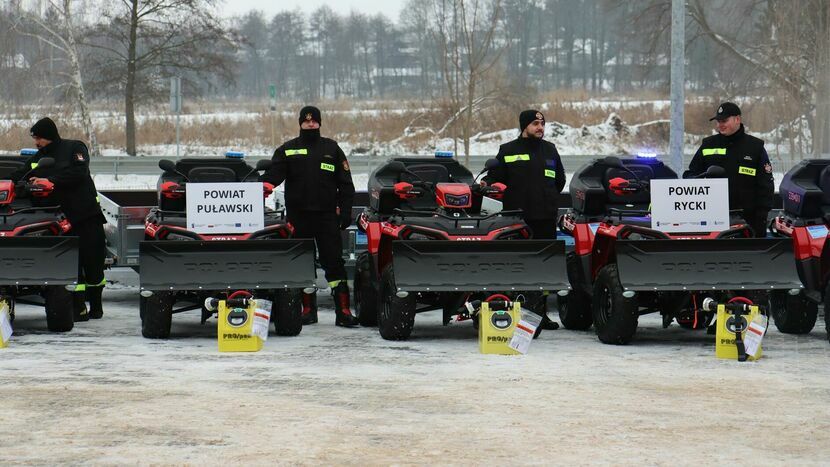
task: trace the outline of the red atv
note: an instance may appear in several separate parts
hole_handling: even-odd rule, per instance
[[[675,179],[677,174],[657,159],[625,159],[606,157],[583,166],[574,175],[570,186],[573,208],[560,221],[561,228],[575,237],[575,250],[567,259],[568,274],[574,291],[566,297],[559,297],[560,319],[565,327],[572,329],[587,329],[593,324],[600,341],[610,344],[628,344],[635,336],[639,315],[660,311],[665,328],[676,320],[681,326],[692,329],[707,328],[715,314],[702,309],[703,298],[710,296],[722,301],[744,293],[764,298],[762,291],[801,288],[790,256],[791,246],[782,240],[752,238],[750,227],[739,216],[733,216],[728,230],[708,233],[667,233],[651,227],[649,182],[654,179]],[[713,166],[705,176],[723,177],[722,169]]]
[[[145,221],[145,241],[140,244],[140,269],[142,334],[148,338],[169,338],[173,313],[202,309],[202,324],[213,315],[213,311],[204,305],[206,299],[243,290],[256,297],[263,297],[273,302],[272,317],[278,335],[298,335],[302,328],[302,292],[304,288],[313,289],[315,276],[313,240],[290,238],[294,229],[285,221],[284,212],[265,208],[264,228],[251,233],[206,235],[195,233],[186,222],[186,184],[260,182],[259,172],[270,167],[271,160],[260,160],[254,168],[238,158],[186,158],[174,163],[168,160],[159,161],[159,166],[163,171],[158,183],[158,207],[150,211]],[[274,188],[263,182],[263,200]],[[185,302],[181,308],[173,308],[179,302]],[[236,222],[230,216],[228,222]]]
[[[823,298],[825,302],[825,323],[830,337],[829,289],[830,267],[830,245],[826,240],[829,233],[830,219],[830,160],[824,159],[802,160],[785,175],[779,189],[783,203],[783,213],[772,221],[772,230],[775,235],[791,238],[795,255],[797,271],[806,290],[798,294],[778,293],[773,295],[773,317],[777,328],[783,333],[802,334],[809,333],[814,327],[818,313],[818,304]]]
[[[28,175],[15,185],[11,180],[1,180],[22,166],[27,160],[19,157],[1,157],[0,162],[0,243],[0,260],[3,266],[0,270],[0,297],[8,303],[10,320],[14,319],[15,302],[44,306],[49,332],[69,332],[74,326],[72,297],[69,289],[74,290],[78,275],[78,238],[63,236],[72,228],[52,196],[54,186],[50,182],[34,184],[28,182]],[[45,157],[39,160],[38,167],[44,168],[55,164],[54,159]],[[25,155],[31,155],[35,152],[21,152]]]
[[[370,206],[358,217],[358,228],[367,234],[368,250],[357,258],[354,287],[356,307],[361,324],[368,326],[377,324],[382,338],[392,340],[407,339],[412,331],[416,313],[442,308],[445,326],[455,315],[460,319],[477,319],[475,303],[497,296],[521,301],[538,312],[545,311],[546,291],[568,290],[564,265],[564,241],[530,240],[530,230],[520,217],[521,212],[482,209],[484,196],[501,197],[504,186],[482,187],[476,183],[471,172],[451,158],[397,158],[374,170],[369,179]]]

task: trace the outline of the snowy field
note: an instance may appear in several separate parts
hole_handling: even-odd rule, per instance
[[[3,396],[0,406],[0,465],[17,464],[349,464],[353,465],[402,464],[567,464],[690,465],[735,463],[741,465],[826,465],[830,455],[830,350],[822,320],[808,336],[788,336],[772,330],[765,341],[764,358],[751,364],[715,359],[712,336],[678,328],[662,329],[657,316],[643,317],[635,344],[623,347],[601,345],[592,332],[553,331],[543,333],[526,356],[479,355],[475,331],[469,321],[442,327],[439,314],[419,315],[412,340],[398,343],[383,341],[374,328],[335,329],[330,297],[321,293],[321,321],[291,339],[272,335],[261,352],[250,354],[218,354],[214,320],[201,327],[197,311],[175,316],[172,340],[154,341],[141,338],[135,274],[126,269],[108,273],[113,284],[105,292],[105,319],[78,324],[70,334],[47,334],[42,309],[20,305],[14,339],[0,354]]]

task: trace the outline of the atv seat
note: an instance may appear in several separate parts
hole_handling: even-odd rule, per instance
[[[197,183],[220,182],[236,182],[238,181],[236,172],[228,167],[208,167],[195,167],[191,169],[188,174],[188,179],[192,182]]]
[[[0,179],[8,179],[10,175],[24,165],[25,162],[22,160],[18,161],[8,160],[0,160]]]

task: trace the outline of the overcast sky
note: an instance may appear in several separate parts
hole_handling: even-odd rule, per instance
[[[392,21],[397,22],[399,14],[405,0],[281,0],[277,1],[247,0],[225,0],[220,10],[224,16],[240,15],[255,9],[263,11],[269,17],[280,11],[300,9],[307,13],[311,12],[325,4],[340,14],[347,14],[352,10],[373,15],[377,13],[383,13]]]

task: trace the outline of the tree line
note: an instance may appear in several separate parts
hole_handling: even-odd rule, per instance
[[[407,0],[398,18],[360,13],[339,14],[326,5],[308,13],[286,10],[270,16],[256,10],[235,18],[220,18],[215,0],[7,0],[0,11],[0,99],[15,106],[63,100],[75,103],[94,144],[94,130],[89,122],[88,101],[112,101],[124,105],[126,152],[135,154],[135,113],[137,105],[166,100],[171,76],[180,76],[187,95],[226,99],[266,99],[272,85],[278,99],[312,102],[324,99],[423,99],[447,111],[447,123],[435,132],[446,132],[468,143],[477,111],[509,102],[535,102],[554,90],[576,90],[599,94],[622,94],[648,89],[668,95],[670,0]],[[816,154],[830,151],[830,2],[823,0],[687,0],[687,88],[696,93],[727,98],[745,95],[778,98],[782,122],[806,120]]]

